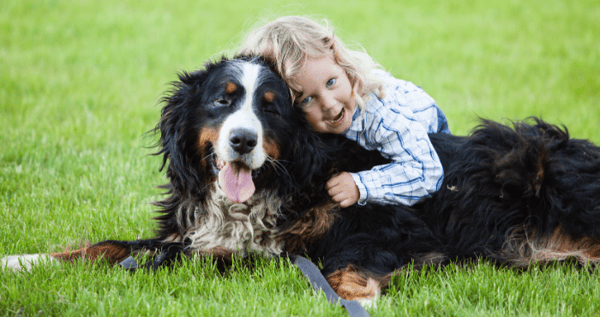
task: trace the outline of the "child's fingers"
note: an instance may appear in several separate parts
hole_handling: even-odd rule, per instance
[[[333,176],[326,184],[326,189],[328,194],[332,199],[335,202],[340,204],[340,207],[344,208],[348,207],[352,205],[358,201],[360,195],[351,175],[346,172],[344,172]]]
[[[337,203],[343,208],[349,207],[358,201],[359,195],[355,193],[352,189],[348,188],[344,188],[340,186],[338,186],[327,192],[335,203]]]
[[[343,194],[344,190],[342,186],[338,185],[334,185],[336,186],[333,186],[328,189],[327,188],[327,193],[333,198],[338,195]]]
[[[339,184],[339,174],[337,174],[333,176],[326,182],[326,186],[325,187],[328,191],[333,188]]]
[[[339,204],[341,208],[346,208],[354,204],[359,200],[355,199],[352,195],[349,195],[349,196],[344,193],[337,196],[335,196],[339,198],[337,199],[332,199]]]
[[[328,190],[334,187],[339,186],[356,186],[352,177],[348,172],[343,172],[333,175],[326,183],[326,189]]]
[[[339,203],[340,203],[346,199],[348,199],[347,198],[344,192],[339,192],[335,194],[331,194],[329,191],[328,193],[334,202]]]
[[[341,208],[346,208],[354,204],[354,203],[351,199],[347,199],[339,203]]]

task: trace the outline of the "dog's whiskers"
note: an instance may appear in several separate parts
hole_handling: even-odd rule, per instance
[[[269,156],[267,156],[267,160],[273,167],[275,171],[278,175],[282,175],[282,173],[280,173],[280,171],[284,173],[288,176],[287,177],[291,179],[291,176],[285,167],[281,162],[281,161],[276,160]]]
[[[202,161],[203,161],[213,156],[215,156],[215,153],[213,152],[211,153],[210,153],[203,158],[202,157]]]

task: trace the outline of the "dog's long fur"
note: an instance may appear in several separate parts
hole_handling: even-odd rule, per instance
[[[409,265],[443,264],[480,258],[489,259],[499,264],[525,268],[532,263],[571,259],[584,263],[597,263],[600,259],[600,148],[586,141],[571,139],[566,130],[535,119],[509,126],[486,120],[467,137],[431,133],[430,138],[444,165],[445,175],[441,190],[414,207],[372,204],[339,209],[327,195],[323,185],[336,172],[365,170],[389,161],[376,152],[369,152],[342,136],[313,133],[299,110],[291,108],[288,89],[263,60],[247,57],[208,63],[201,71],[182,74],[164,100],[164,106],[157,130],[160,134],[159,150],[169,183],[163,186],[168,196],[157,203],[159,228],[154,238],[140,241],[104,241],[88,248],[52,255],[51,259],[66,260],[83,257],[107,259],[114,264],[137,252],[155,252],[164,255],[153,265],[163,265],[174,259],[168,253],[179,249],[189,256],[211,255],[226,264],[235,253],[244,256],[252,252],[268,256],[303,253],[323,265],[322,271],[338,294],[347,299],[374,299],[388,283],[393,273]],[[250,190],[245,186],[233,193],[223,187],[223,164],[232,167],[240,183],[248,183],[250,169],[255,190],[247,200],[241,197]],[[17,267],[16,258],[4,258],[5,265]]]

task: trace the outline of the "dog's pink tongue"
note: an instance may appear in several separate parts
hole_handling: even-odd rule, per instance
[[[242,203],[249,199],[253,194],[256,189],[252,180],[251,170],[231,164],[227,164],[219,171],[219,180],[221,188],[225,193],[228,199],[236,203]]]

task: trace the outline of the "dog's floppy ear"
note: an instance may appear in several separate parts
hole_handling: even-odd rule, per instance
[[[199,183],[198,176],[193,173],[188,167],[189,157],[188,149],[196,142],[194,131],[186,131],[193,128],[194,124],[187,124],[186,120],[192,120],[194,109],[197,108],[201,98],[203,84],[208,75],[208,70],[207,69],[189,73],[185,72],[179,73],[179,80],[172,83],[172,88],[161,100],[164,105],[161,112],[161,118],[154,131],[160,133],[160,138],[157,145],[160,150],[154,155],[163,155],[163,160],[160,170],[167,166],[166,174],[170,180],[174,190],[178,192],[188,192],[193,184]]]

